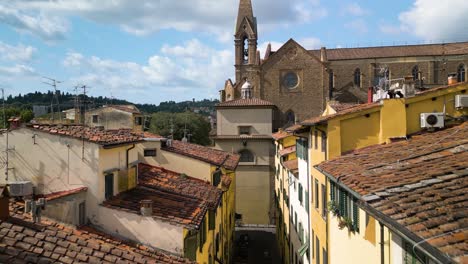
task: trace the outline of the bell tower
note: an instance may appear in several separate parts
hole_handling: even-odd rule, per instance
[[[258,38],[257,31],[257,23],[256,19],[253,15],[253,10],[251,0],[240,0],[238,14],[236,24],[235,41],[235,58],[236,78],[236,82],[241,82],[245,77],[249,77],[248,71],[256,67],[251,67],[259,64],[259,57],[257,53],[257,42]]]

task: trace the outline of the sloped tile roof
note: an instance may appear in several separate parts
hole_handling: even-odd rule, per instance
[[[33,129],[51,134],[62,136],[67,136],[79,139],[83,139],[90,142],[106,146],[133,143],[139,142],[145,140],[141,133],[136,133],[129,129],[105,130],[99,128],[93,127],[87,127],[79,125],[42,125],[30,125],[29,127]]]
[[[162,147],[163,150],[172,152],[186,156],[196,159],[218,166],[222,166],[230,170],[235,170],[239,162],[240,156],[237,154],[227,152],[191,143],[173,140],[171,146],[166,146]]]
[[[281,130],[277,132],[272,134],[273,139],[276,140],[280,140],[292,135],[292,134],[284,130]]]
[[[220,201],[222,194],[222,190],[206,182],[159,167],[152,166],[145,164],[138,164],[138,186],[135,188],[117,195],[105,201],[102,205],[112,208],[130,212],[140,214],[140,202],[143,200],[149,200],[153,201],[153,217],[176,224],[182,225],[192,229],[198,229],[199,226],[208,209],[212,210],[216,209]]]
[[[296,152],[296,147],[294,144],[293,146],[289,146],[291,147],[284,148],[279,151],[279,155],[282,156],[290,154]]]
[[[190,261],[180,257],[171,255],[162,251],[139,245],[133,242],[119,239],[99,231],[91,227],[86,227],[76,228],[58,223],[48,219],[42,218],[41,224],[36,224],[32,223],[28,215],[22,214],[23,206],[16,203],[12,208],[12,217],[6,221],[0,221],[0,263],[129,263],[193,263]]]
[[[274,104],[268,101],[257,98],[252,98],[250,99],[239,99],[228,101],[223,102],[216,105],[217,108],[240,107],[270,107],[270,108],[275,106]]]
[[[71,195],[76,194],[83,192],[86,192],[88,188],[86,187],[78,187],[80,188],[75,188],[73,189],[55,192],[43,195],[44,199],[45,197],[47,201],[50,201],[66,197]]]
[[[139,185],[141,185],[149,188],[171,192],[201,199],[208,203],[209,209],[215,210],[221,198],[222,191],[209,183],[198,179],[187,176],[181,177],[181,174],[173,171],[167,170],[161,167],[152,166],[147,164],[140,163],[138,166],[138,175]]]
[[[116,109],[122,111],[128,112],[134,114],[141,114],[140,110],[133,105],[108,105],[103,107],[108,107]]]
[[[386,58],[397,57],[420,56],[431,56],[454,55],[468,54],[468,42],[460,42],[458,43],[432,44],[418,45],[392,46],[371,47],[353,48],[326,49],[327,59],[331,61],[338,60],[364,59],[369,58]],[[316,57],[320,58],[320,50],[311,50],[310,52]]]
[[[211,138],[220,139],[243,139],[247,140],[262,139],[272,139],[272,136],[268,135],[216,135]]]
[[[287,169],[291,171],[296,171],[298,168],[298,161],[297,159],[294,159],[290,160],[283,162],[283,166]]]
[[[348,114],[355,113],[366,110],[381,107],[380,102],[376,102],[372,103],[360,104],[353,107],[347,108],[334,114],[324,116],[320,116],[308,119],[301,122],[301,124],[306,125],[313,125],[328,121],[336,117],[343,116]]]
[[[468,121],[463,124],[432,133],[425,133],[413,136],[410,140],[396,142],[384,145],[377,145],[357,150],[351,153],[320,164],[317,168],[332,176],[361,196],[361,200],[389,217],[405,229],[415,234],[422,239],[426,239],[429,244],[445,254],[456,260],[466,259],[468,255],[466,244],[468,235],[468,208],[467,204],[468,198]]]
[[[334,102],[329,105],[337,112],[340,112],[347,109],[358,106],[360,104],[350,103],[346,103]]]

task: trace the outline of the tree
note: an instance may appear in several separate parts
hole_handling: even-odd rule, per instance
[[[188,136],[190,133],[190,142],[202,145],[210,145],[209,133],[211,129],[210,124],[204,117],[198,114],[189,111],[181,113],[174,113],[160,112],[152,114],[151,119],[149,131],[153,133],[161,135],[165,137],[170,136],[171,132],[171,121],[173,126],[174,139],[181,140],[184,136],[184,130],[186,126]]]

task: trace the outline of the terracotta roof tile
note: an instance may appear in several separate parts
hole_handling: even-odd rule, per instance
[[[128,112],[134,114],[141,114],[140,110],[133,105],[107,105],[103,107],[108,107],[116,109],[122,111]]]
[[[373,47],[351,48],[327,49],[326,51],[328,60],[348,60],[353,59],[376,58],[404,57],[413,56],[431,56],[454,55],[468,54],[468,42],[460,42],[458,43],[432,44],[418,45],[393,46]],[[317,57],[320,57],[320,50],[311,50],[310,52]]]
[[[94,127],[87,127],[79,125],[42,125],[30,125],[29,127],[35,130],[57,135],[63,136],[67,136],[80,139],[84,138],[83,139],[90,142],[106,146],[133,143],[139,142],[144,140],[142,133],[136,133],[129,129],[104,130],[100,128]]]
[[[153,201],[153,217],[176,224],[179,224],[197,230],[208,209],[215,210],[219,204],[222,194],[222,190],[206,182],[159,167],[152,166],[144,164],[138,164],[138,178],[139,182],[137,187],[128,191],[120,193],[104,202],[103,205],[109,207],[140,214],[140,202],[143,200],[149,200]]]
[[[256,107],[272,107],[276,106],[272,103],[268,101],[257,98],[252,98],[250,99],[240,99],[228,101],[223,102],[216,105],[217,108],[236,107],[251,107],[249,106]]]
[[[183,155],[206,162],[218,166],[223,166],[230,170],[235,170],[239,162],[240,157],[239,155],[203,146],[195,144],[174,140],[171,142],[171,146],[162,147],[162,149],[168,151],[176,153]]]
[[[282,156],[290,154],[296,152],[296,146],[294,145],[289,147],[288,147],[280,150],[279,153],[280,156]]]
[[[287,169],[294,172],[295,171],[298,169],[298,161],[297,159],[294,159],[290,160],[283,162],[283,166]]]
[[[468,232],[466,225],[468,218],[468,208],[466,202],[468,198],[468,121],[463,124],[432,133],[424,133],[413,136],[410,140],[372,146],[354,151],[348,154],[320,164],[317,168],[334,177],[360,195],[362,200],[374,208],[383,213],[408,230],[423,239],[427,239],[429,244],[456,260],[467,256],[466,239]],[[460,236],[465,236],[464,241],[456,240]],[[431,238],[436,236],[441,239]],[[465,248],[464,253],[460,249]]]
[[[88,188],[86,187],[80,187],[78,188],[55,192],[43,195],[44,199],[45,197],[47,201],[51,201],[57,199],[69,196],[75,194],[81,193],[82,192],[86,192]]]
[[[307,125],[313,125],[328,121],[329,120],[339,116],[343,116],[349,114],[358,112],[366,110],[381,107],[380,102],[373,102],[375,103],[360,104],[353,107],[346,108],[341,111],[334,114],[324,116],[320,116],[305,120],[300,124]]]
[[[211,138],[220,139],[243,139],[247,140],[262,139],[272,139],[272,136],[270,135],[216,135]]]
[[[90,227],[86,226],[79,229],[61,224],[48,219],[42,218],[41,224],[35,224],[30,221],[29,215],[22,214],[23,206],[18,204],[12,206],[12,216],[6,221],[0,221],[0,234],[8,234],[8,236],[1,235],[0,244],[0,263],[54,263],[58,262],[65,263],[158,263],[193,263],[186,259],[144,246],[140,246],[133,242],[116,238]]]
[[[340,112],[347,109],[358,106],[359,104],[352,103],[348,103],[332,102],[334,103],[330,103],[330,107],[332,107],[336,112]]]
[[[273,139],[276,140],[280,140],[292,135],[292,134],[284,130],[281,130],[277,132],[272,134]]]

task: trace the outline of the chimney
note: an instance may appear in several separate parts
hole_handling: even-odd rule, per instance
[[[142,200],[140,201],[141,209],[141,215],[144,216],[152,216],[153,212],[153,201],[151,200]]]
[[[5,185],[1,185],[0,188],[0,221],[4,221],[8,219],[9,217],[9,194],[7,189]]]
[[[457,78],[455,74],[450,74],[448,77],[448,85],[456,84],[457,82]]]
[[[326,47],[321,47],[320,52],[320,60],[323,62],[327,62],[328,60],[327,58]]]
[[[403,88],[402,86],[402,91],[405,97],[410,97],[414,96],[416,92],[415,89],[415,81],[413,78],[413,76],[406,76],[404,79]]]
[[[12,129],[16,129],[20,127],[21,123],[21,118],[19,117],[10,117],[12,118],[8,119],[9,124],[10,124],[9,128]]]
[[[368,89],[367,96],[367,103],[372,103],[373,101],[373,87],[369,87]]]

